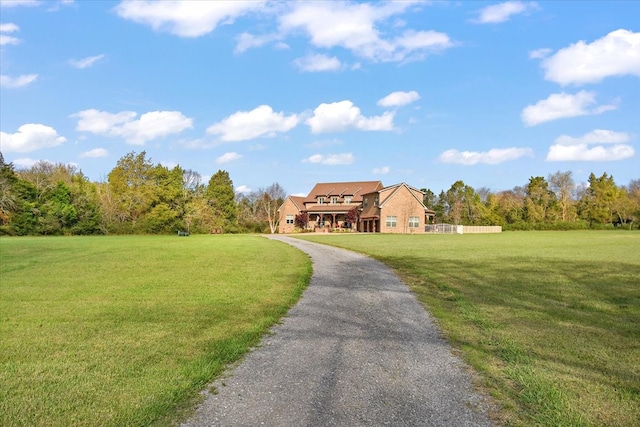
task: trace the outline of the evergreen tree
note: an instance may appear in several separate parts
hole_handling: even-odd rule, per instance
[[[438,201],[438,198],[432,190],[424,188],[420,189],[424,193],[423,200],[423,204],[427,207],[431,209],[434,209]]]
[[[445,223],[449,221],[448,214],[447,216],[446,193],[443,191],[441,191],[438,197],[437,202],[432,208],[435,212],[435,221],[438,223]]]
[[[616,185],[612,176],[610,176],[605,172],[602,176],[598,178],[591,172],[588,181],[589,185],[586,189],[580,201],[580,216],[588,222],[592,228],[595,224],[612,224],[614,221],[614,207],[621,195],[621,191]]]
[[[235,232],[237,229],[237,205],[235,199],[235,193],[232,180],[231,180],[227,171],[221,170],[213,175],[209,181],[205,194],[209,206],[213,214],[213,227],[217,228],[221,228],[226,232]]]

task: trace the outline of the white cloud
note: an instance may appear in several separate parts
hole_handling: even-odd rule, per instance
[[[0,34],[0,46],[7,45],[15,45],[20,43],[20,41],[17,37],[9,36],[5,34]],[[9,33],[14,32],[19,30],[19,28],[16,24],[10,23],[0,24],[0,33]]]
[[[515,160],[522,157],[533,157],[533,150],[529,148],[521,148],[514,147],[503,149],[491,149],[485,152],[459,151],[455,149],[451,149],[444,152],[439,156],[439,161],[445,163],[449,163],[465,165],[474,165],[479,163],[493,165],[509,161]]]
[[[383,166],[385,167],[375,168],[372,171],[373,174],[388,174],[390,171],[390,167],[388,166]]]
[[[420,95],[416,91],[412,91],[408,92],[397,91],[392,93],[381,99],[377,103],[377,105],[385,107],[390,107],[403,106],[411,103],[416,101],[420,99]]]
[[[47,10],[50,12],[54,12],[60,10],[61,6],[65,6],[72,5],[74,2],[74,0],[58,0],[60,1],[56,3]],[[52,2],[47,2],[50,3]]]
[[[340,132],[352,129],[364,131],[388,131],[393,130],[393,123],[394,113],[390,112],[386,112],[379,116],[373,116],[369,118],[363,116],[359,108],[355,106],[352,102],[348,100],[331,103],[322,103],[313,111],[313,116],[307,119],[305,123],[311,127],[312,133]]]
[[[253,190],[249,187],[245,185],[239,185],[235,190],[236,193],[245,194],[251,193],[252,191]]]
[[[292,62],[302,71],[309,72],[336,71],[341,69],[342,65],[339,59],[321,54],[312,54],[297,59]]]
[[[618,132],[609,130],[597,129],[577,138],[565,135],[562,135],[555,140],[556,144],[567,145],[592,144],[597,143],[608,143],[606,144],[623,143],[628,142],[631,138],[631,134],[624,132]]]
[[[53,128],[42,124],[25,124],[20,127],[16,133],[10,134],[4,132],[0,132],[0,145],[5,152],[23,152],[23,153],[35,151],[40,149],[58,146],[67,141],[66,138],[58,135],[57,131]]]
[[[136,121],[137,113],[130,111],[124,111],[115,114],[91,109],[78,112],[70,117],[79,119],[76,130],[113,137],[121,137],[128,143],[135,145],[142,145],[146,142],[154,139],[181,132],[192,127],[192,119],[186,117],[178,111],[155,111],[142,114]]]
[[[241,158],[243,156],[235,152],[228,152],[223,154],[223,155],[216,158],[216,163],[219,164],[223,164],[232,162]]]
[[[99,55],[87,57],[79,60],[72,59],[68,61],[73,67],[77,68],[82,69],[90,67],[96,62],[104,58],[105,57],[104,53]]]
[[[634,156],[634,150],[632,146],[628,145],[614,145],[609,147],[601,146],[590,147],[586,144],[573,145],[569,146],[556,144],[550,147],[546,160],[549,161],[610,161],[623,160]]]
[[[434,31],[422,31],[406,30],[399,34],[402,26],[394,25],[398,22],[389,20],[411,8],[419,7],[415,1],[374,3],[344,2],[292,2],[275,5],[265,1],[170,1],[124,0],[114,9],[120,17],[149,26],[155,30],[167,32],[183,37],[197,37],[214,31],[218,25],[231,24],[238,18],[253,12],[263,12],[267,15],[278,13],[279,27],[274,34],[256,35],[245,32],[238,37],[235,52],[242,53],[248,49],[274,42],[278,48],[289,48],[282,40],[289,34],[302,34],[308,36],[313,45],[320,48],[342,47],[352,52],[357,56],[374,61],[407,61],[421,58],[429,53],[442,51],[455,45],[446,34]]]
[[[529,52],[529,58],[532,59],[542,59],[548,57],[548,56],[552,51],[552,49],[546,48],[539,48],[541,49],[534,50]]]
[[[624,143],[631,140],[632,136],[625,132],[617,132],[609,130],[597,129],[578,137],[573,137],[566,135],[562,135],[555,140],[555,144],[550,146],[546,161],[607,161],[622,160],[628,158],[633,157],[634,153],[633,147]],[[608,147],[602,144],[610,144]]]
[[[97,148],[81,153],[80,156],[82,158],[99,158],[108,156],[108,151],[105,149],[101,148]]]
[[[543,60],[541,65],[545,72],[545,79],[564,85],[572,84],[579,85],[598,82],[607,77],[629,75],[640,76],[640,32],[635,32],[619,29],[608,34],[590,44],[580,41],[560,50],[553,55]]]
[[[113,114],[113,113],[106,112],[93,109],[84,110],[70,116],[72,118],[80,118],[75,130],[99,134],[110,134],[110,136],[119,136],[120,130],[124,124],[134,119],[137,115],[137,113],[130,111],[125,111]]]
[[[5,35],[6,34],[0,34],[0,46],[7,45],[16,45],[20,43],[22,41],[18,38],[14,37]]]
[[[8,7],[29,6],[35,6],[41,3],[37,0],[3,0],[1,1],[0,2],[0,7]]]
[[[538,9],[537,3],[533,2],[511,1],[507,1],[507,2],[491,5],[484,8],[478,11],[478,17],[472,20],[472,22],[483,24],[501,23],[509,20],[514,15],[525,13]]]
[[[261,47],[267,44],[275,41],[279,41],[280,37],[279,35],[271,34],[258,36],[245,32],[239,35],[236,40],[237,42],[236,47],[234,51],[236,53],[242,53],[251,48]],[[280,42],[275,47],[282,49],[283,47],[286,48],[288,47],[284,44]]]
[[[427,52],[437,53],[456,45],[450,40],[449,36],[444,33],[437,32],[432,30],[424,31],[407,30],[403,34],[392,41],[396,48],[396,52],[389,60],[399,61],[423,58]]]
[[[18,168],[22,169],[26,169],[31,167],[43,160],[39,160],[28,158],[19,158],[12,161],[12,163]]]
[[[563,118],[599,114],[606,111],[617,109],[616,104],[601,105],[590,108],[594,104],[596,104],[595,93],[590,91],[581,91],[574,95],[565,93],[553,94],[547,98],[538,102],[534,105],[530,105],[523,109],[521,116],[522,121],[528,126],[534,126],[545,122]]]
[[[339,46],[350,51],[355,55],[376,62],[403,61],[421,57],[428,53],[442,51],[455,45],[446,34],[433,31],[417,31],[407,30],[398,36],[384,38],[380,29],[387,20],[415,5],[411,2],[364,3],[330,2],[294,2],[292,10],[280,17],[280,30],[284,33],[303,33],[309,37],[311,44],[319,48],[330,49]]]
[[[260,137],[272,137],[279,133],[287,132],[297,126],[300,118],[295,114],[286,117],[283,112],[275,113],[271,107],[267,105],[262,105],[249,112],[240,111],[233,114],[208,128],[206,133],[218,135],[224,141],[238,141],[249,140]]]
[[[251,12],[261,10],[265,2],[260,1],[170,1],[126,0],[116,6],[115,11],[121,17],[139,23],[151,26],[154,30],[167,32],[182,37],[198,37],[211,32],[219,25],[232,24],[235,19]]]
[[[355,159],[352,153],[342,153],[340,154],[330,154],[326,155],[318,154],[313,155],[308,158],[303,160],[303,162],[308,163],[320,164],[329,165],[349,165],[353,163]]]
[[[19,88],[28,85],[33,82],[38,78],[38,74],[30,74],[26,75],[21,75],[15,78],[5,75],[0,75],[0,87],[13,88]]]
[[[12,23],[2,23],[4,24],[0,24],[0,32],[12,32],[19,31],[19,27],[16,24]]]
[[[177,111],[155,111],[142,114],[139,119],[125,123],[122,129],[122,135],[126,141],[133,144],[142,145],[147,141],[173,134],[179,133],[189,128],[192,128],[192,119],[186,117],[181,113]]]

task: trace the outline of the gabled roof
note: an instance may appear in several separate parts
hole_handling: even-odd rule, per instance
[[[304,201],[305,197],[301,196],[288,196],[280,206],[277,211],[279,211],[287,200],[291,200],[295,207],[300,211],[304,210]]]
[[[368,193],[377,191],[383,187],[381,181],[359,181],[357,182],[343,182],[317,183],[304,200],[304,203],[316,203],[318,197],[323,197],[328,198],[333,196],[340,197],[351,196],[354,203],[362,201],[362,195]]]
[[[304,201],[305,197],[301,196],[289,196],[289,198],[299,210],[303,210],[304,208]]]
[[[432,213],[433,211],[424,205],[423,199],[416,196],[416,192],[425,195],[422,191],[414,187],[410,186],[403,182],[392,186],[386,187],[378,191],[380,197],[379,206],[382,208],[386,202],[392,198],[402,187],[406,187],[409,191],[412,196],[424,207],[425,211]],[[383,198],[383,193],[387,193],[385,194]]]

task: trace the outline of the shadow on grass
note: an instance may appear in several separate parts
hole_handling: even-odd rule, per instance
[[[606,261],[596,262],[582,262],[540,258],[508,257],[497,260],[431,259],[407,256],[387,256],[378,258],[396,270],[438,320],[443,330],[454,346],[462,350],[468,361],[484,374],[487,383],[514,405],[514,413],[508,417],[517,424],[538,423],[544,425],[631,425],[640,418],[640,270],[637,265]]]

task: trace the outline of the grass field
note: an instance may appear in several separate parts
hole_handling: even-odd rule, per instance
[[[309,258],[287,245],[257,236],[160,236],[8,238],[0,238],[0,426],[128,426],[171,425],[182,411],[193,406],[200,390],[228,364],[246,352],[297,299],[308,282],[311,272]]]
[[[343,247],[373,256],[394,268],[436,318],[448,339],[479,374],[481,384],[494,395],[504,408],[499,416],[506,424],[525,426],[640,426],[640,232],[513,232],[490,235],[300,235],[301,238]]]
[[[311,273],[308,258],[290,247],[258,236],[163,236],[0,238],[0,426],[121,426],[170,425],[193,404],[209,380],[250,348],[299,296]],[[302,235],[306,238],[373,255],[394,268],[437,319],[448,338],[480,375],[480,382],[503,406],[499,416],[506,424],[528,426],[634,426],[640,419],[640,232],[527,232],[490,235]]]

